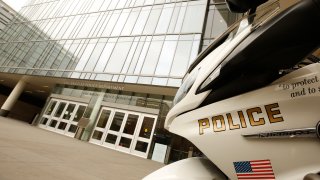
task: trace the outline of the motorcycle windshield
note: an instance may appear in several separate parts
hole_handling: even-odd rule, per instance
[[[244,15],[241,19],[233,24],[222,34],[216,39],[204,50],[200,53],[196,59],[191,65],[189,68],[187,73],[190,73],[206,56],[216,49],[224,44],[225,42],[229,42],[237,36],[243,30],[250,25],[253,29],[258,28],[258,27],[266,22],[274,16],[280,11],[280,5],[278,1],[273,1],[275,2],[270,2],[265,4],[258,8],[256,12],[251,14],[248,13]]]
[[[210,53],[214,53],[214,51],[219,52],[241,33],[244,29],[252,28],[252,31],[260,25],[265,22],[278,12],[280,8],[278,3],[273,2],[263,6],[256,11],[256,13],[248,14],[246,15],[237,22],[232,25],[218,38],[205,50],[199,55],[195,61],[190,67],[183,80],[182,84],[178,90],[175,97],[173,102],[173,106],[180,102],[184,98],[191,88],[198,74],[198,70],[192,70]],[[217,66],[218,68],[221,62],[218,62]],[[217,61],[221,60],[212,59]]]

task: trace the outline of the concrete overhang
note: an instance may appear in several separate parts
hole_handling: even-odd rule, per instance
[[[27,83],[24,93],[41,98],[42,99],[46,99],[50,95],[52,90],[56,84],[61,84],[66,85],[86,87],[106,89],[119,90],[124,91],[144,93],[164,95],[170,96],[174,96],[178,88],[176,87],[170,87],[150,85],[137,84],[133,84],[117,82],[109,82],[93,80],[86,80],[66,78],[51,77],[41,76],[34,76],[18,74],[6,73],[0,73],[0,85],[2,85],[10,88],[14,88],[18,81],[22,79]]]

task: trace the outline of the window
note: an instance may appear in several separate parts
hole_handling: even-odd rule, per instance
[[[124,10],[121,14],[112,32],[111,36],[119,36],[125,24],[129,14],[129,11],[128,10]]]
[[[123,66],[125,60],[127,56],[131,46],[133,38],[127,38],[129,39],[124,38],[120,38],[113,51],[107,66],[105,70],[105,72],[116,73],[120,73],[121,70]]]
[[[88,37],[90,32],[92,31],[92,26],[93,28],[99,16],[99,13],[94,13],[96,14],[92,14],[85,19],[87,20],[84,20],[83,26],[82,26],[80,31],[78,35],[77,34],[77,38],[84,38]]]
[[[85,68],[83,69],[86,71],[92,71],[94,68],[96,64],[99,59],[99,57],[104,48],[105,44],[106,43],[97,43],[97,45],[95,46],[93,51],[89,59],[88,60],[88,61]]]
[[[181,33],[182,32],[185,33],[196,32],[201,33],[202,31],[203,24],[206,6],[205,4],[201,5],[192,5],[195,3],[199,3],[196,1],[193,2],[189,2],[189,6],[187,8],[186,14],[184,20]]]
[[[177,76],[182,77],[186,72],[188,68],[188,62],[192,46],[192,41],[179,41],[177,47],[177,48],[174,59],[172,63],[172,68],[170,75],[173,76]]]
[[[166,40],[164,43],[159,60],[155,74],[156,75],[169,75],[170,70],[171,66],[174,56],[176,50],[177,42],[178,41],[174,41]]]
[[[148,42],[145,42],[143,48],[141,52],[138,60],[134,70],[134,74],[140,74],[141,69],[145,58],[148,51],[149,45],[150,45],[150,41],[146,41]]]
[[[114,11],[114,12],[111,16],[106,27],[105,28],[102,34],[102,36],[110,36],[111,33],[117,22],[120,15],[120,11],[118,10],[116,11]]]
[[[151,7],[143,7],[135,24],[134,28],[132,32],[133,35],[141,34],[143,30],[149,15]]]
[[[119,2],[119,0],[110,0],[111,2],[109,6],[108,5],[108,10],[112,10],[116,8],[116,7]],[[107,0],[107,1],[108,1],[109,0]]]
[[[178,17],[176,21],[174,32],[175,33],[180,33],[182,27],[183,21],[185,15],[186,9],[186,3],[182,3],[182,5],[180,9]]]
[[[64,39],[71,37],[71,36],[73,33],[80,19],[80,16],[76,16],[67,21],[67,23],[71,23],[69,24],[71,25],[67,24],[70,26],[67,28],[67,30],[63,36]]]
[[[94,0],[94,1],[91,7],[90,8],[89,12],[94,12],[99,11],[99,10],[102,5],[103,1],[101,0]]]
[[[130,64],[133,59],[134,53],[135,53],[137,48],[138,42],[133,42],[132,46],[131,47],[127,57],[124,65],[121,71],[123,73],[127,73]]]
[[[166,4],[163,9],[157,26],[156,31],[157,34],[163,34],[167,32],[170,21],[173,11],[173,4]]]
[[[85,50],[80,59],[75,68],[75,70],[83,70],[86,64],[87,63],[90,56],[95,46],[95,44],[88,44]]]
[[[113,42],[108,42],[105,46],[105,47],[100,56],[97,62],[97,64],[94,69],[95,72],[102,72],[104,69],[109,60],[111,54],[115,45],[115,43]]]
[[[141,53],[144,43],[145,42],[138,42],[137,46],[135,50],[134,56],[129,60],[131,61],[129,67],[129,68],[127,72],[127,73],[131,74],[134,73],[134,70],[136,66],[139,59],[139,57]],[[138,37],[137,39],[139,39]]]
[[[143,67],[141,73],[142,75],[146,74],[147,75],[154,74],[155,68],[156,68],[160,53],[162,48],[163,42],[164,41],[152,41],[149,48],[147,55],[143,64]]]
[[[157,25],[159,17],[160,17],[161,11],[163,6],[154,6],[150,13],[149,17],[146,23],[145,30],[144,28],[143,34],[153,34]]]
[[[132,10],[128,18],[128,20],[127,20],[122,32],[121,31],[121,35],[130,35],[134,26],[136,23],[136,21],[139,15],[139,10],[140,12],[141,8],[136,8],[132,9]]]

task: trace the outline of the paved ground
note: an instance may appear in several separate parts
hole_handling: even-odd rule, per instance
[[[163,166],[163,164],[119,152],[81,141],[41,129],[22,122],[11,119],[0,117],[0,180],[51,180],[102,180],[113,180],[140,179],[155,170]]]

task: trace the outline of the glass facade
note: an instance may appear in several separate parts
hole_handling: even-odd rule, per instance
[[[156,85],[160,89],[176,89],[170,87],[179,87],[185,73],[198,54],[233,22],[237,19],[236,15],[229,13],[226,4],[220,0],[30,0],[14,18],[3,27],[0,33],[0,72],[27,75],[77,79],[134,84]],[[53,129],[73,137],[79,121],[83,118],[89,119],[89,124],[86,128],[82,139],[102,139],[101,144],[117,144],[123,148],[128,148],[135,144],[131,149],[137,151],[147,153],[153,146],[155,142],[170,144],[170,135],[163,127],[166,116],[171,106],[173,98],[170,93],[160,95],[153,92],[147,92],[137,89],[132,92],[125,89],[115,89],[104,87],[98,88],[90,86],[89,81],[84,81],[78,85],[62,85],[56,84],[41,115],[40,126]],[[109,107],[105,104],[113,103],[134,108],[124,113],[121,107]],[[134,110],[142,108],[150,111],[157,110],[158,114],[140,114]],[[65,96],[88,100],[89,104],[68,100]],[[181,152],[183,147],[173,147],[172,151]],[[136,140],[130,136],[138,126],[135,135]],[[53,95],[59,95],[59,99],[54,99]],[[109,134],[109,131],[121,133]],[[191,145],[185,142],[185,147]]]
[[[131,83],[148,84],[176,87],[180,85],[181,79],[187,69],[199,52],[208,2],[204,0],[189,1],[177,0],[75,0],[33,0],[21,10],[19,15],[7,26],[1,35],[0,48],[0,72],[6,72],[24,74],[96,80]]]
[[[202,49],[204,49],[216,38],[224,32],[227,28],[228,27],[242,16],[243,15],[239,14],[231,13],[227,7],[226,3],[222,0],[210,0],[208,9],[206,17],[206,25],[203,36],[203,40]]]
[[[13,10],[7,5],[2,1],[0,1],[0,34],[3,34],[3,31],[7,25],[13,18],[15,14],[15,11]],[[1,42],[1,38],[0,40]]]

